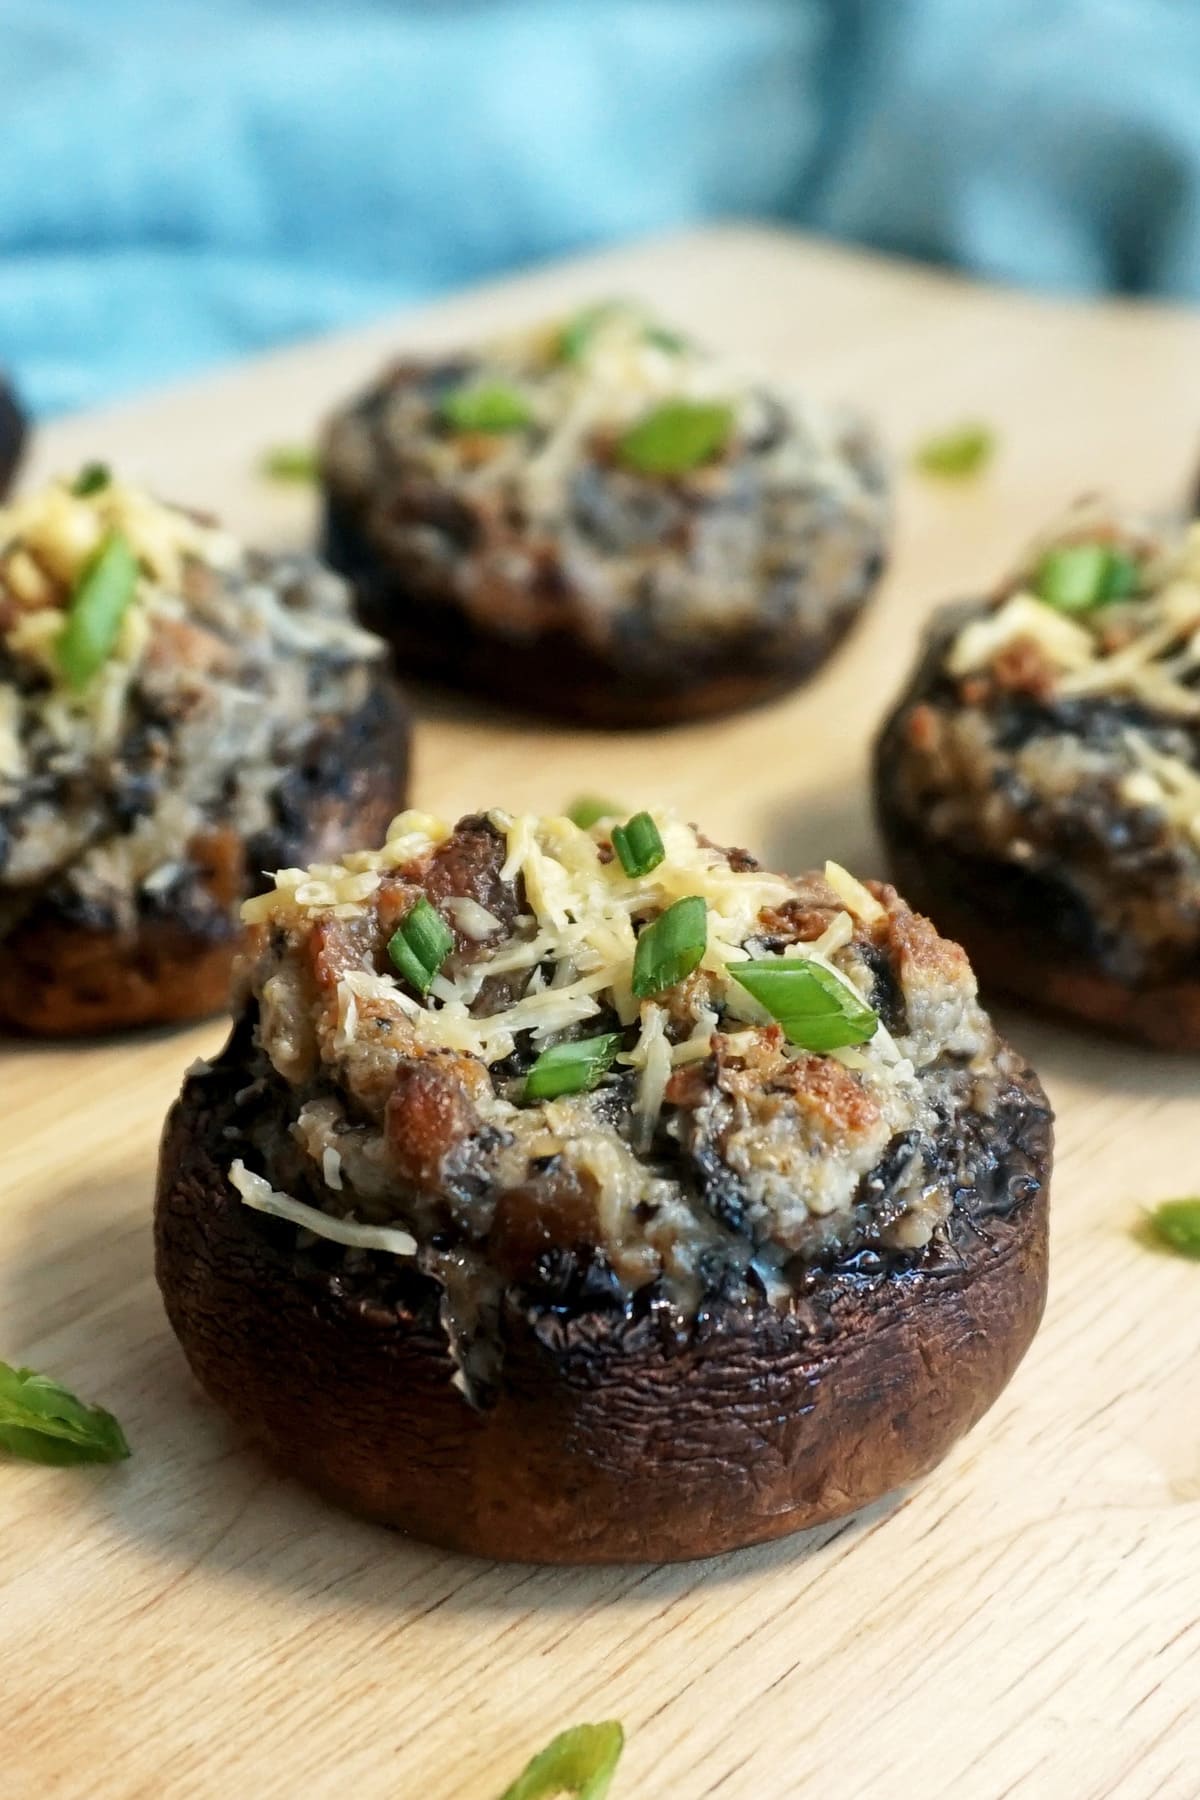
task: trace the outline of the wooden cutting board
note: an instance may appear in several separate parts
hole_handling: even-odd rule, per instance
[[[91,1047],[0,1050],[4,1144],[0,1209],[0,1356],[51,1371],[122,1418],[135,1455],[111,1471],[0,1466],[0,1792],[6,1796],[355,1796],[357,1800],[494,1800],[529,1754],[559,1728],[581,1719],[622,1719],[629,1743],[611,1800],[1054,1796],[1194,1799],[1200,1791],[1200,1267],[1149,1252],[1130,1235],[1143,1202],[1200,1188],[1200,1069],[1011,1016],[1006,1022],[1041,1070],[1059,1114],[1051,1301],[1037,1345],[995,1410],[933,1477],[844,1524],[704,1565],[573,1573],[461,1561],[339,1516],[273,1473],[197,1393],[167,1329],[151,1276],[150,1208],[157,1128],[186,1064],[221,1041],[220,1024]],[[869,622],[807,693],[727,723],[622,739],[549,729],[443,701],[422,702],[415,793],[420,805],[450,814],[488,804],[556,807],[581,789],[676,804],[715,834],[795,870],[831,855],[866,873],[879,867],[864,788],[865,748],[931,604],[989,583],[1039,521],[1084,488],[1108,484],[1133,502],[1171,503],[1186,490],[1200,433],[1200,316],[1130,305],[1091,307],[1013,295],[763,230],[732,227],[637,247],[506,283],[354,335],[278,354],[137,404],[46,429],[30,477],[102,456],[273,544],[305,539],[311,499],[264,484],[254,465],[265,445],[309,438],[319,414],[391,350],[440,344],[612,293],[643,294],[694,332],[873,411],[902,459],[925,433],[976,416],[997,428],[1001,453],[986,478],[956,488],[902,476],[895,566]]]

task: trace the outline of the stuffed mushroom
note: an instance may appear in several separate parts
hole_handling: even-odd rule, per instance
[[[6,493],[14,477],[24,446],[27,428],[24,415],[15,393],[10,384],[0,375],[0,499]]]
[[[238,908],[274,868],[335,853],[356,841],[380,839],[405,794],[407,715],[386,668],[386,648],[356,623],[342,580],[307,557],[268,556],[247,550],[213,523],[90,468],[72,483],[58,483],[0,510],[0,1026],[35,1033],[91,1032],[204,1015],[223,1007],[241,929]]]
[[[383,850],[289,872],[245,908],[252,930],[236,1024],[222,1054],[190,1073],[164,1132],[156,1210],[157,1273],[170,1319],[200,1384],[291,1471],[349,1508],[443,1545],[495,1557],[566,1563],[690,1558],[781,1535],[855,1509],[930,1469],[997,1397],[1032,1339],[1044,1302],[1051,1117],[1037,1078],[981,1011],[967,958],[888,888],[837,868],[794,879],[773,874],[665,814],[593,825],[491,812],[447,824],[411,812],[396,820]]]
[[[329,422],[322,448],[326,555],[354,581],[365,622],[395,644],[404,666],[509,703],[606,726],[639,726],[726,712],[791,688],[817,669],[859,614],[884,564],[889,508],[879,449],[861,421],[822,411],[760,377],[711,356],[632,307],[610,304],[471,353],[396,364]]]
[[[1089,501],[1037,544],[991,600],[940,613],[913,681],[883,732],[877,754],[877,809],[897,877],[913,898],[967,946],[984,985],[1161,1048],[1200,1050],[1200,525],[1147,525]]]

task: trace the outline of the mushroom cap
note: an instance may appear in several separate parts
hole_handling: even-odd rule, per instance
[[[359,711],[321,727],[286,777],[276,798],[277,826],[247,842],[231,831],[214,833],[225,841],[211,867],[199,867],[195,884],[201,904],[143,918],[132,933],[47,893],[0,943],[0,1028],[36,1035],[80,1035],[204,1017],[227,1006],[233,962],[242,941],[234,903],[262,887],[264,870],[307,864],[339,853],[348,843],[381,839],[393,814],[403,806],[407,786],[410,728],[407,706],[391,677],[378,671]]]
[[[1033,871],[976,850],[968,850],[929,832],[920,813],[905,802],[902,790],[906,718],[934,687],[947,645],[972,608],[954,606],[936,618],[911,679],[879,733],[874,752],[874,798],[876,818],[894,880],[914,907],[934,918],[940,932],[964,945],[985,994],[1007,995],[1039,1011],[1075,1019],[1117,1036],[1165,1051],[1200,1051],[1200,950],[1168,980],[1135,984],[1113,973],[1089,950],[1085,899],[1078,887],[1045,868]]]
[[[999,1134],[978,1177],[988,1200],[923,1249],[872,1268],[816,1269],[789,1308],[711,1300],[684,1328],[662,1311],[530,1308],[510,1289],[503,1301],[504,1363],[494,1403],[478,1410],[459,1393],[432,1281],[381,1273],[384,1257],[336,1268],[298,1247],[294,1229],[246,1208],[228,1182],[226,1125],[245,1074],[251,1022],[245,1018],[214,1065],[189,1077],[164,1129],[156,1209],[156,1269],[170,1320],[200,1385],[287,1470],[351,1510],[451,1549],[502,1559],[567,1563],[642,1562],[706,1557],[845,1515],[929,1471],[994,1402],[1028,1347],[1044,1309],[1051,1118],[1035,1075],[1023,1070],[1016,1085],[1029,1102]]]

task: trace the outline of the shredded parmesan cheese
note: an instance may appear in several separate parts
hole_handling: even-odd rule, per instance
[[[297,1200],[273,1188],[265,1178],[246,1168],[241,1159],[236,1159],[228,1169],[229,1180],[245,1204],[255,1210],[289,1222],[319,1237],[353,1248],[375,1250],[402,1257],[414,1256],[418,1247],[411,1233],[395,1227],[376,1226],[345,1219],[340,1219]]]

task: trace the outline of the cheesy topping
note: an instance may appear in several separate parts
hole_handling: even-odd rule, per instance
[[[1109,694],[1139,699],[1160,712],[1184,719],[1200,718],[1200,523],[1156,530],[1119,520],[1092,501],[1075,509],[1060,527],[1038,540],[1027,555],[1016,582],[1003,590],[993,610],[968,622],[948,647],[943,666],[956,679],[994,669],[1003,653],[1025,645],[1035,650],[1046,695],[1068,698]],[[1047,554],[1059,548],[1097,542],[1128,553],[1139,568],[1137,586],[1131,594],[1067,615],[1033,586]]]
[[[1005,1086],[1002,1054],[964,956],[887,890],[829,864],[828,876],[783,877],[718,847],[668,811],[653,812],[665,857],[650,873],[630,877],[613,851],[611,819],[584,830],[567,818],[493,811],[451,824],[415,811],[397,817],[383,846],[317,868],[280,870],[272,888],[242,909],[252,935],[240,982],[262,1064],[253,1092],[274,1097],[284,1136],[258,1100],[232,1182],[245,1195],[246,1173],[337,1220],[411,1233],[420,1268],[444,1284],[452,1337],[465,1357],[507,1282],[543,1286],[590,1275],[627,1297],[654,1282],[684,1311],[726,1279],[785,1304],[812,1262],[866,1245],[907,1254],[929,1242],[962,1187],[960,1135]],[[793,1039],[735,978],[745,961],[811,963],[873,1021],[865,1040],[817,1054]],[[633,991],[638,941],[678,900],[704,901],[705,939],[691,972],[646,995]],[[542,1052],[603,1036],[616,1040],[607,1070],[576,1090],[531,1098],[527,1078]],[[434,906],[454,937],[426,992],[413,985],[388,948],[420,901]]]
[[[638,306],[602,307],[570,355],[561,350],[570,320],[534,327],[437,364],[401,363],[329,425],[322,452],[323,472],[336,502],[354,510],[384,568],[403,567],[405,579],[444,601],[448,595],[481,624],[522,639],[567,615],[586,639],[604,645],[630,610],[658,634],[678,639],[698,630],[720,632],[755,619],[817,627],[828,610],[856,596],[879,558],[888,515],[880,457],[859,422],[764,381],[754,370],[662,329]],[[664,406],[678,402],[729,409],[728,438],[697,464],[664,478],[621,463],[623,436]],[[506,429],[455,429],[445,421],[447,398],[471,389],[500,390],[520,408],[521,423]],[[454,520],[473,520],[469,534]]]
[[[359,1000],[385,1002],[412,1019],[429,1042],[496,1064],[511,1056],[523,1032],[538,1048],[611,1008],[622,1026],[639,1025],[639,1042],[624,1060],[642,1072],[639,1103],[646,1132],[652,1130],[672,1066],[706,1056],[718,1015],[706,1005],[683,1041],[672,1045],[665,1039],[663,1007],[636,997],[631,986],[638,926],[685,897],[699,895],[707,907],[707,943],[699,965],[710,997],[730,1019],[762,1023],[769,1018],[729,971],[756,953],[746,946],[762,935],[761,914],[795,901],[795,883],[764,871],[732,869],[725,853],[706,843],[691,827],[666,813],[655,816],[665,850],[664,861],[644,876],[627,876],[597,826],[585,831],[566,816],[511,815],[497,809],[487,816],[508,845],[499,879],[522,885],[529,909],[527,928],[493,953],[436,978],[424,999],[408,994],[395,974],[354,970],[343,976],[340,1028],[347,1042],[357,1034]],[[445,822],[411,810],[396,817],[380,851],[355,853],[341,864],[278,871],[272,889],[244,903],[241,914],[247,924],[285,923],[326,914],[341,921],[365,917],[385,875],[417,863],[452,833]],[[848,979],[829,957],[850,944],[855,931],[848,911],[836,914],[816,943],[790,946],[786,954],[812,957],[843,981]],[[874,922],[886,916],[878,901],[847,872],[832,864],[830,870],[859,917]],[[475,1007],[486,980],[525,975],[524,991],[504,1007],[481,1014]],[[451,896],[445,910],[459,923],[465,903],[473,929],[475,902]],[[891,1079],[905,1059],[885,1049],[877,1053]]]
[[[107,479],[81,493],[63,479],[0,509],[0,934],[41,883],[64,878],[81,898],[131,923],[136,897],[161,895],[180,877],[196,834],[227,823],[242,836],[272,828],[273,797],[320,717],[350,713],[365,699],[368,669],[383,653],[379,641],[356,626],[344,583],[307,558],[260,556],[210,522],[117,479]],[[70,609],[98,552],[116,533],[124,540],[135,564],[112,644],[80,678],[71,679],[62,649]]]

